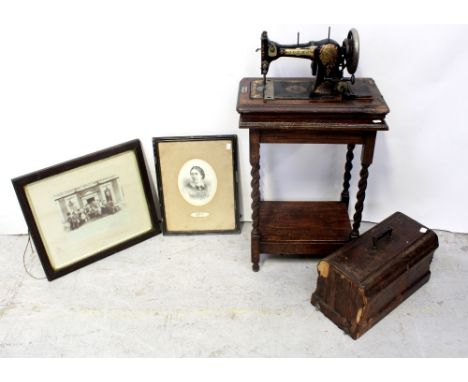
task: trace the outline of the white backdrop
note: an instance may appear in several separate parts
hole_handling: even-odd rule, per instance
[[[25,233],[27,228],[9,179],[135,138],[142,139],[154,182],[155,180],[151,138],[156,136],[237,134],[239,138],[239,160],[242,220],[250,220],[250,166],[248,160],[248,131],[238,129],[238,115],[235,109],[239,82],[242,77],[259,75],[260,59],[255,50],[259,45],[261,31],[267,30],[271,39],[281,43],[295,43],[297,30],[301,32],[301,42],[326,38],[327,25],[317,25],[316,17],[310,17],[310,24],[282,25],[274,22],[288,13],[284,6],[274,10],[277,18],[259,17],[262,8],[217,4],[210,17],[206,8],[193,3],[187,9],[176,3],[162,6],[155,2],[93,1],[67,2],[62,1],[14,2],[1,4],[0,21],[0,123],[3,138],[0,177],[0,233]],[[395,211],[402,211],[432,228],[468,232],[468,202],[465,195],[468,189],[468,152],[467,82],[468,52],[466,41],[468,26],[380,25],[349,23],[332,26],[331,37],[341,43],[351,26],[358,28],[361,40],[361,54],[357,77],[373,77],[392,111],[386,119],[391,131],[378,134],[374,162],[371,166],[363,220],[380,221]],[[345,148],[340,146],[262,145],[262,188],[265,199],[337,199],[341,190]],[[303,60],[281,59],[271,64],[269,76],[310,76],[310,63]],[[355,195],[360,151],[357,147],[353,178]],[[315,7],[311,4],[299,14],[314,14]]]

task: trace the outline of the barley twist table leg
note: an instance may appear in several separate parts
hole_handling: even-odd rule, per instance
[[[355,206],[355,213],[353,217],[353,225],[351,235],[350,235],[352,239],[359,237],[359,228],[361,223],[362,217],[362,213],[364,206],[364,202],[368,176],[369,174],[368,170],[369,164],[363,164],[360,173],[360,179],[358,185],[357,202]]]
[[[341,194],[341,201],[345,203],[348,208],[349,205],[349,191],[351,175],[351,171],[353,167],[352,163],[354,156],[353,149],[354,151],[355,145],[356,144],[348,144],[348,149],[347,149],[345,169],[343,186],[343,190]]]
[[[251,206],[252,210],[252,221],[251,244],[251,254],[252,268],[255,272],[259,271],[260,249],[259,217],[260,207],[260,150],[259,133],[254,130],[250,130],[250,151],[251,177],[252,177],[251,184],[251,194],[252,202]]]

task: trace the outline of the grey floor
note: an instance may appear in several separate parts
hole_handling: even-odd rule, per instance
[[[56,356],[61,357],[99,357],[106,356],[149,357],[468,357],[468,235],[438,231],[440,246],[433,259],[431,280],[356,342],[345,335],[330,321],[310,305],[310,296],[315,288],[317,260],[263,256],[260,273],[252,273],[250,262],[250,224],[244,224],[241,235],[179,236],[157,236],[140,244],[51,282],[31,278],[24,270],[22,256],[27,236],[0,236],[0,266],[1,278],[0,303],[0,357]],[[34,255],[27,254],[26,265],[33,275],[44,276],[39,261]]]

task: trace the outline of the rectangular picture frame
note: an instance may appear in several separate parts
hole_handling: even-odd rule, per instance
[[[205,136],[154,137],[153,143],[159,200],[161,208],[163,235],[189,234],[232,233],[240,232],[238,184],[237,135],[213,135]]]
[[[137,139],[111,147],[28,174],[11,179],[32,239],[47,278],[50,281],[90,264],[156,235],[161,232],[155,199],[140,141]]]

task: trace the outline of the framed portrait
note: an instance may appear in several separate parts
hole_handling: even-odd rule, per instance
[[[153,138],[153,143],[159,194],[162,216],[162,226],[164,234],[230,233],[239,232],[237,158],[237,136],[233,135],[217,136],[175,137]]]
[[[48,280],[52,280],[160,233],[156,206],[140,141],[134,140],[113,147],[13,179],[12,181],[32,239]]]

